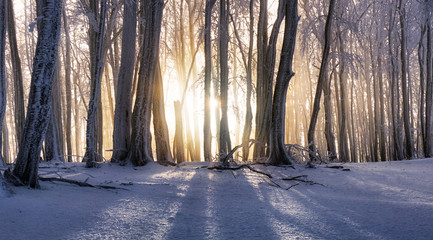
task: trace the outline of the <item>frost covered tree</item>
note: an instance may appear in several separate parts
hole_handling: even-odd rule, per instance
[[[289,165],[292,164],[291,159],[284,143],[285,127],[285,115],[287,91],[291,78],[295,75],[292,69],[292,65],[295,48],[297,29],[299,19],[298,12],[298,0],[288,0],[286,1],[280,1],[281,6],[280,7],[284,9],[285,21],[284,37],[280,60],[274,93],[272,109],[271,141],[269,163],[275,165],[285,164]]]
[[[321,63],[317,86],[314,101],[308,133],[308,144],[310,145],[310,149],[311,153],[316,152],[316,148],[314,138],[315,130],[318,116],[320,108],[320,101],[324,84],[327,77],[327,66],[329,57],[331,38],[331,31],[333,15],[334,10],[335,0],[330,0],[328,14],[325,27],[324,38],[324,43]]]
[[[6,34],[6,0],[0,0],[0,162],[3,162],[3,157],[1,152],[2,146],[2,133],[3,125],[6,109],[6,73],[5,56]]]
[[[25,185],[34,188],[38,188],[38,165],[43,141],[50,118],[51,104],[51,91],[54,74],[56,68],[59,37],[60,37],[61,12],[62,0],[41,0],[36,2],[38,6],[43,6],[42,16],[37,20],[42,22],[38,31],[38,37],[35,55],[33,62],[33,69],[27,111],[27,116],[19,150],[14,169],[5,171],[5,177],[10,181],[19,185]]]

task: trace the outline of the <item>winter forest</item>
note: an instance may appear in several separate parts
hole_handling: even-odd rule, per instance
[[[429,239],[433,233],[427,223],[433,222],[432,162],[433,152],[433,35],[432,30],[433,2],[428,0],[217,0],[0,0],[0,210],[7,220],[0,219],[0,238],[71,239],[229,239],[349,239]],[[64,232],[52,228],[53,224],[40,227],[34,217],[45,223],[53,221],[53,215],[66,216],[56,220],[68,226]],[[52,215],[41,214],[34,209],[44,209]],[[92,203],[99,198],[105,199],[97,206]],[[84,226],[80,216],[92,223]],[[191,230],[189,226],[197,226],[204,231]],[[27,230],[22,232],[15,226],[26,226]],[[228,226],[239,226],[232,232]],[[15,201],[3,200],[6,195]]]
[[[238,161],[268,162],[274,164],[315,161],[371,162],[431,157],[433,153],[432,132],[432,92],[431,1],[314,1],[220,0],[216,0],[142,1],[52,1],[5,1],[1,4],[1,79],[2,159],[5,164],[16,163],[14,174],[27,184],[23,176],[31,172],[41,157],[45,161],[87,162],[89,168],[102,161],[122,163],[129,161],[138,166],[154,161],[164,164],[177,164],[186,161],[211,161],[232,158]]]

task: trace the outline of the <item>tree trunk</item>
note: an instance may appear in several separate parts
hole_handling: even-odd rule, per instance
[[[145,18],[144,35],[141,55],[137,94],[133,112],[131,145],[129,154],[129,158],[134,165],[138,166],[142,166],[153,160],[151,146],[151,136],[150,127],[152,104],[152,96],[154,84],[157,63],[159,58],[159,46],[162,18],[163,14],[164,2],[163,0],[145,0],[144,5],[145,12],[144,14]]]
[[[6,110],[6,71],[5,58],[6,36],[6,0],[0,0],[0,162],[3,162],[2,148],[3,138],[2,140],[3,135],[2,132],[4,124],[3,124],[5,116]]]
[[[424,146],[424,151],[425,157],[433,157],[433,142],[431,138],[432,124],[433,96],[432,98],[433,92],[433,86],[432,51],[432,35],[431,31],[430,18],[428,18],[427,33],[427,38],[426,61],[426,95],[425,106],[426,104],[425,111],[425,136],[423,144]]]
[[[212,134],[211,131],[211,92],[212,70],[212,57],[211,46],[212,48],[211,39],[211,21],[212,9],[216,1],[217,0],[206,0],[205,15],[204,43],[205,59],[205,81],[204,86],[205,90],[204,125],[203,129],[204,139],[204,161],[211,161],[212,156],[211,151]]]
[[[315,97],[314,100],[312,113],[308,133],[308,137],[309,147],[311,152],[316,152],[316,144],[314,140],[315,128],[316,128],[317,120],[320,108],[320,100],[324,83],[326,78],[327,71],[327,67],[329,55],[331,39],[331,31],[335,1],[336,0],[330,0],[328,14],[326,21],[324,34],[325,42],[323,47],[322,58],[319,74]],[[312,161],[315,157],[310,154],[310,158]]]
[[[25,117],[25,112],[24,93],[22,72],[21,61],[18,50],[16,35],[15,19],[14,14],[13,4],[12,0],[7,0],[7,26],[10,48],[10,52],[12,63],[12,71],[14,91],[14,103],[15,129],[16,133],[17,145],[19,147],[20,140],[22,132],[24,127]]]
[[[339,79],[341,98],[341,118],[339,136],[339,160],[345,162],[350,161],[349,149],[347,129],[346,116],[347,111],[346,110],[346,101],[347,103],[345,84],[346,80],[345,75],[345,69],[344,48],[344,44],[341,30],[339,28],[338,32],[339,42],[339,47],[340,55],[343,56],[340,60],[339,71]]]
[[[166,122],[165,109],[164,99],[163,82],[159,61],[158,60],[154,83],[153,102],[153,120],[156,149],[157,160],[159,164],[166,165],[173,165],[174,161],[172,157],[170,149],[169,134],[168,127]]]
[[[245,122],[243,132],[242,141],[243,143],[247,142],[250,138],[252,127],[252,117],[253,119],[252,112],[251,104],[252,88],[252,58],[253,58],[252,54],[254,42],[254,4],[255,0],[250,0],[249,11],[250,11],[249,36],[249,44],[247,66],[246,72],[247,76],[246,83],[247,84],[246,89],[246,105]],[[249,148],[245,147],[242,150],[243,161],[247,161],[249,158]]]
[[[220,142],[219,149],[220,159],[224,159],[231,147],[230,135],[229,131],[227,110],[228,110],[228,49],[228,43],[229,39],[228,30],[228,20],[229,4],[229,0],[220,0],[220,8],[219,31],[218,37],[219,39],[220,73],[220,97],[221,109],[220,132]]]
[[[265,116],[266,104],[267,101],[265,93],[266,89],[265,84],[265,67],[266,50],[268,42],[267,28],[268,22],[268,13],[267,0],[260,0],[259,16],[258,20],[257,47],[257,70],[256,93],[256,121],[255,138],[259,143],[255,144],[253,153],[253,157],[255,160],[265,156],[266,144],[267,142],[265,136],[268,135],[262,132],[269,126],[265,126],[265,118],[270,116]]]
[[[13,172],[6,171],[5,174],[10,181],[21,182],[30,187],[35,188],[39,187],[38,180],[38,163],[40,159],[40,153],[42,148],[42,144],[47,128],[50,115],[51,93],[54,72],[56,67],[59,37],[60,37],[61,12],[62,0],[47,0],[36,3],[45,5],[43,9],[43,17],[38,21],[41,21],[41,28],[38,29],[38,38],[33,67],[32,78],[30,89],[29,101],[27,109],[27,116],[15,167]]]
[[[100,5],[100,10],[98,22],[98,32],[95,32],[93,24],[90,24],[89,29],[89,45],[91,56],[91,89],[89,105],[87,116],[86,139],[86,150],[84,159],[87,168],[95,167],[99,157],[98,154],[98,148],[97,129],[101,127],[98,118],[98,112],[100,109],[99,105],[100,101],[101,80],[104,66],[103,47],[103,41],[105,30],[105,18],[107,10],[107,6],[106,0],[101,0]],[[97,5],[95,1],[90,1],[91,4]],[[91,9],[96,11],[97,7],[93,6]]]
[[[62,114],[60,86],[60,61],[58,61],[56,70],[54,76],[52,86],[52,94],[51,96],[52,100],[50,121],[48,125],[47,132],[45,136],[45,161],[57,161],[64,162],[63,153],[63,144],[62,123],[61,114]]]
[[[404,125],[405,141],[406,159],[412,159],[414,156],[412,135],[411,134],[410,113],[409,98],[409,94],[407,84],[408,84],[407,77],[407,72],[408,64],[407,66],[406,45],[406,25],[405,10],[402,5],[403,0],[400,0],[398,8],[399,12],[401,33],[401,49],[400,55],[401,53],[402,81],[402,87],[403,109],[403,121]]]
[[[183,124],[182,113],[182,106],[180,102],[175,100],[174,104],[175,116],[175,120],[176,124],[174,140],[173,144],[173,148],[175,160],[177,164],[181,163],[185,161],[184,145],[183,136],[183,132],[182,128]]]
[[[72,163],[72,110],[73,112],[72,105],[72,98],[71,75],[71,43],[69,31],[68,20],[66,14],[66,9],[64,3],[62,8],[63,22],[63,27],[65,35],[65,51],[64,60],[65,76],[66,110],[66,134],[67,156],[67,161]]]
[[[113,153],[111,161],[114,162],[124,162],[127,158],[131,140],[131,118],[132,96],[131,98],[135,58],[136,32],[136,25],[137,19],[136,15],[137,11],[137,2],[133,0],[126,0],[124,6],[122,41],[121,64],[120,62],[119,74],[116,89],[116,97],[113,130]]]
[[[284,5],[286,19],[285,22],[284,38],[281,53],[280,63],[277,75],[272,110],[271,145],[269,163],[275,165],[285,164],[290,165],[292,164],[291,159],[284,143],[285,125],[285,110],[287,91],[290,80],[294,75],[292,68],[293,57],[295,49],[297,26],[299,18],[297,8],[298,0],[280,1],[280,4]]]

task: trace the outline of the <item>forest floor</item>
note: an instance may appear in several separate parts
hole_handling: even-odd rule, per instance
[[[41,190],[33,190],[22,187],[13,187],[14,194],[8,197],[0,194],[0,239],[194,239],[433,239],[433,159],[407,161],[353,164],[344,164],[342,168],[327,168],[331,165],[320,165],[313,169],[308,169],[301,165],[292,168],[251,165],[252,169],[271,174],[272,178],[248,168],[236,170],[209,170],[206,163],[187,163],[172,167],[166,167],[151,163],[143,167],[121,166],[105,163],[95,169],[87,169],[80,163],[42,164],[39,172],[42,177],[60,177],[98,185],[114,186],[122,189],[91,188],[60,182],[41,181]],[[295,177],[292,181],[281,179]]]

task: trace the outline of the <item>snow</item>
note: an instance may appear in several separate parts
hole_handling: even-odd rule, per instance
[[[65,183],[40,181],[42,190],[34,190],[21,187],[13,187],[14,194],[8,197],[0,195],[0,239],[433,239],[433,159],[392,162],[352,164],[343,165],[350,172],[321,165],[314,169],[308,169],[300,165],[295,169],[280,167],[268,167],[252,164],[253,168],[274,175],[272,179],[248,169],[218,171],[205,168],[206,163],[188,163],[175,167],[164,167],[152,162],[143,167],[119,166],[106,163],[97,169],[86,169],[82,163],[77,163],[42,165],[39,171],[43,177],[63,177],[87,182],[91,184],[109,185],[124,188],[115,190],[81,187]],[[282,177],[309,175],[305,179],[319,184],[280,180]]]

